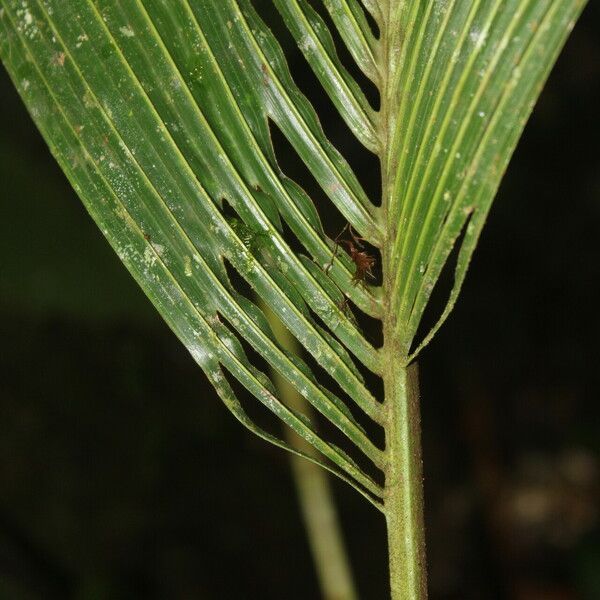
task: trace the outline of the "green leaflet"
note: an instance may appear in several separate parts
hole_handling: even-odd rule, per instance
[[[432,291],[457,239],[464,232],[455,273],[455,283],[447,306],[433,330],[413,353],[412,358],[427,343],[449,313],[459,292],[468,264],[495,193],[523,127],[551,67],[584,2],[575,0],[564,2],[549,0],[521,2],[507,0],[495,2],[466,2],[398,3],[393,13],[406,27],[407,38],[397,63],[390,73],[387,94],[398,99],[400,107],[395,122],[390,124],[387,166],[389,176],[387,188],[388,221],[394,224],[390,256],[391,297],[404,352],[408,353]]]
[[[386,428],[389,408],[368,389],[364,371],[382,377],[386,363],[407,364],[429,340],[453,306],[497,186],[543,82],[584,3],[580,0],[443,0],[428,2],[357,0],[272,0],[326,93],[357,139],[381,160],[383,189],[382,206],[368,198],[347,162],[323,132],[313,107],[295,84],[278,41],[261,20],[250,0],[0,0],[0,56],[49,146],[100,229],[167,322],[195,358],[228,407],[243,424],[274,444],[287,445],[251,422],[236,398],[228,379],[234,377],[266,407],[320,452],[319,462],[353,485],[376,506],[382,509],[382,479],[390,453],[373,442],[364,423]],[[331,201],[356,232],[383,253],[383,289],[352,282],[356,267],[345,251],[337,252],[321,226],[320,211],[298,183],[281,172],[271,141],[270,127],[279,129]],[[255,367],[245,347],[251,347],[336,428],[349,447],[342,449],[319,432],[316,424],[284,404],[269,378]],[[427,302],[454,245],[460,240],[454,287],[438,325],[425,340],[414,340]],[[235,286],[241,277],[305,349],[305,356],[292,355],[278,344],[262,311]],[[398,353],[387,357],[366,339],[354,314],[362,313],[383,320],[386,345]],[[342,42],[360,70],[380,91],[381,107],[376,111],[336,50]],[[302,254],[291,251],[287,227],[303,248]],[[336,383],[325,387],[313,363]],[[372,30],[366,13],[378,25],[378,34]]]
[[[379,152],[380,141],[378,133],[378,115],[369,104],[364,94],[357,83],[347,71],[338,58],[332,37],[324,22],[305,0],[275,0],[275,4],[290,28],[299,47],[313,68],[334,104],[354,134],[364,146],[373,152]],[[368,74],[374,77],[376,67],[371,46],[365,42],[362,52],[357,49],[355,56],[369,56],[361,61]],[[373,47],[376,43],[365,22],[366,29],[358,29],[362,35],[368,35]],[[348,32],[349,39],[359,42],[361,38]],[[333,10],[330,3],[331,12],[335,16],[341,15],[339,10]]]

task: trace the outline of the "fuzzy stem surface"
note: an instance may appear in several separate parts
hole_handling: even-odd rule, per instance
[[[385,512],[387,525],[391,596],[392,600],[426,600],[427,594],[425,531],[423,513],[423,487],[418,379],[418,369],[416,363],[406,367],[394,365],[390,359],[386,380],[386,403],[388,407],[388,428],[387,432],[388,460],[386,480]]]

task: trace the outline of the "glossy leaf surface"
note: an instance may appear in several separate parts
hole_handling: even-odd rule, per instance
[[[364,379],[367,372],[381,378],[390,360],[403,368],[431,338],[415,339],[428,301],[455,244],[459,245],[453,288],[439,325],[451,310],[500,179],[544,81],[583,4],[582,0],[441,0],[432,2],[380,0],[272,0],[267,9],[276,9],[324,91],[355,138],[381,160],[382,198],[369,198],[349,164],[322,129],[317,114],[290,74],[282,47],[249,0],[0,0],[0,55],[46,141],[100,229],[167,322],[195,358],[228,407],[245,426],[278,445],[286,445],[251,421],[232,387],[235,379],[271,412],[319,451],[322,464],[349,482],[381,509],[388,449],[375,442],[373,431],[387,426],[389,402],[377,397]],[[323,231],[317,207],[301,186],[283,173],[270,136],[278,129],[355,234],[338,244]],[[284,404],[263,365],[282,375],[332,427],[323,428]],[[357,276],[365,241],[382,252],[383,286],[377,287]],[[253,295],[258,295],[305,350],[297,355],[280,346]],[[370,344],[354,317],[359,313],[382,320],[386,351]],[[357,73],[377,87],[380,103],[372,106]],[[341,45],[353,64],[342,61]],[[342,450],[329,429],[344,441]]]

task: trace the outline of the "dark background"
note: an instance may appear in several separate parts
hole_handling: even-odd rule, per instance
[[[0,67],[0,599],[126,599],[318,598],[318,592],[285,455],[243,430],[215,396],[189,355],[165,326],[97,230],[49,154],[4,71]],[[600,335],[600,167],[596,115],[600,100],[600,9],[592,2],[575,29],[547,85],[515,155],[490,216],[456,310],[421,359],[425,480],[431,598],[438,599],[600,599],[600,523],[599,518],[600,375],[598,346]],[[352,490],[334,484],[362,598],[380,600],[388,595],[384,520]],[[297,55],[290,55],[293,72],[305,86],[311,83]],[[335,139],[337,122],[324,106],[324,125]]]

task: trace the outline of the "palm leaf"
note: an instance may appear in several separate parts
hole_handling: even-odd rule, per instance
[[[318,452],[310,457],[350,483],[387,516],[390,527],[403,531],[407,523],[394,521],[400,501],[413,526],[419,530],[418,421],[406,369],[451,311],[499,182],[547,74],[585,2],[578,0],[441,0],[432,2],[379,0],[272,0],[280,15],[327,95],[356,139],[381,161],[382,199],[369,198],[352,169],[321,128],[317,114],[290,74],[281,46],[249,0],[0,0],[0,56],[57,160],[107,239],[236,417],[259,436],[289,449],[287,444],[252,421],[233,389],[234,379]],[[383,286],[377,287],[356,281],[355,263],[323,230],[318,209],[300,185],[282,172],[272,142],[270,129],[278,129],[313,176],[327,198],[360,237],[382,253]],[[452,291],[435,327],[421,339],[416,336],[433,290],[456,243],[458,247]],[[308,401],[335,430],[321,426],[286,403],[263,368],[265,363]],[[384,345],[377,349],[366,338],[353,315],[353,310],[383,321]],[[270,331],[274,318],[305,348],[303,353],[289,352]],[[380,107],[372,106],[359,82],[359,72],[378,88]],[[384,379],[386,398],[377,398],[363,376],[367,372]],[[243,279],[272,313],[271,323],[239,283]],[[378,427],[385,428],[386,446],[378,445],[371,432]],[[351,68],[338,57],[340,43],[355,63]],[[415,574],[411,593],[425,584]],[[399,476],[411,484],[400,491]]]

